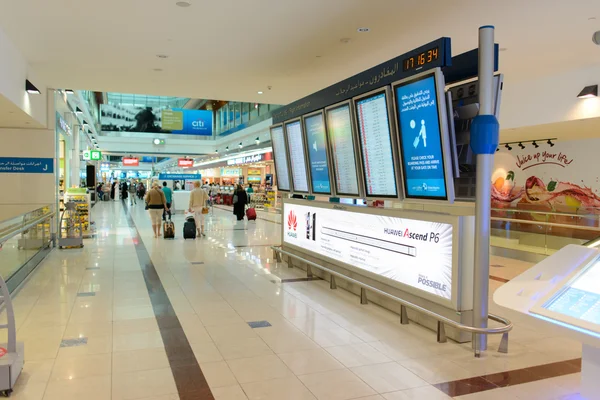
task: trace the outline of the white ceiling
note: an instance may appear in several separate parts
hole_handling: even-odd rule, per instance
[[[45,128],[40,124],[28,114],[13,103],[0,94],[0,128]]]
[[[222,0],[218,1],[192,0],[192,7],[178,8],[173,0],[2,0],[0,4],[0,25],[21,50],[36,72],[50,87],[202,98],[265,102],[285,104],[442,36],[451,36],[454,55],[477,47],[477,27],[493,23],[497,29],[496,41],[509,50],[501,53],[501,68],[511,82],[521,81],[535,74],[546,74],[600,62],[600,49],[591,42],[592,33],[600,28],[600,2],[596,0],[559,1],[537,0],[301,0]],[[359,26],[372,28],[370,33],[356,33]],[[157,58],[158,53],[169,55],[167,60]],[[342,37],[351,39],[348,44],[341,44]]]

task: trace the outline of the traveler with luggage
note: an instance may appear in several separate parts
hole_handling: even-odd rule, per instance
[[[245,213],[245,208],[248,203],[248,197],[243,187],[239,184],[238,184],[235,192],[233,198],[233,214],[236,215],[238,221],[243,220]]]
[[[194,184],[194,190],[192,190],[190,194],[189,207],[189,212],[193,212],[198,236],[206,236],[204,232],[204,219],[209,210],[207,206],[208,194],[205,190],[200,187],[201,185],[199,181],[195,181]]]
[[[163,213],[162,220],[166,222],[166,217],[168,212],[169,218],[170,220],[171,218],[171,213],[170,209],[172,204],[172,190],[167,186],[167,182],[165,180],[162,184],[162,190],[165,195],[167,207],[170,210],[167,212],[166,209]]]
[[[166,199],[164,193],[159,187],[157,183],[154,183],[151,190],[148,191],[145,198],[146,204],[146,208],[150,215],[153,230],[155,239],[161,235],[161,219],[163,210],[169,210],[166,203]]]
[[[128,185],[128,190],[130,202],[130,206],[132,206],[135,204],[137,204],[136,193],[136,186],[134,182],[132,181],[130,181]]]

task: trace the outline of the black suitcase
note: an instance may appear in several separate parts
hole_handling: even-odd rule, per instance
[[[169,219],[169,220],[164,222],[163,227],[164,235],[164,239],[174,239],[175,237],[175,227],[173,222]]]
[[[183,230],[183,235],[184,239],[195,239],[196,237],[196,227],[195,222],[193,219],[189,219],[184,223]]]

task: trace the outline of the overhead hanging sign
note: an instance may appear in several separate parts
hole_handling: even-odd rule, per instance
[[[93,150],[84,150],[82,156],[84,161],[97,161],[101,160],[102,156],[102,155],[101,151]]]
[[[225,177],[229,177],[234,176],[234,177],[238,177],[243,174],[242,173],[241,169],[237,168],[221,168],[221,176]]]
[[[160,173],[159,176],[159,180],[201,180],[201,174],[174,174]]]
[[[139,166],[139,159],[137,158],[130,158],[124,157],[122,160],[123,166]]]
[[[54,158],[43,158],[9,157],[0,157],[0,173],[54,173]]]
[[[252,163],[263,161],[264,157],[264,154],[257,154],[255,155],[254,155],[227,160],[227,165],[236,165]]]
[[[183,158],[185,159],[178,159],[178,167],[186,168],[193,167],[194,164],[194,160],[192,159],[187,159]]]

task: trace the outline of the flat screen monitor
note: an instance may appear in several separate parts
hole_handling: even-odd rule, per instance
[[[446,164],[449,160],[449,149],[443,76],[439,68],[394,83],[393,87],[403,173],[403,181],[406,199],[454,200],[453,183],[450,172],[452,167]]]
[[[397,174],[397,158],[395,142],[392,134],[391,121],[389,110],[389,101],[391,97],[388,89],[381,89],[353,99],[357,120],[357,128],[363,175],[363,180],[366,197],[385,198],[399,198]]]
[[[353,128],[352,111],[349,100],[326,109],[327,137],[332,160],[335,194],[341,197],[360,197],[361,192],[358,177],[358,168],[356,156],[355,138]]]
[[[288,122],[285,123],[286,140],[288,145],[289,163],[291,168],[292,186],[292,191],[296,193],[309,193],[307,170],[307,165],[305,155],[305,147],[303,138],[302,127],[300,119],[299,119]]]
[[[331,181],[329,163],[328,151],[326,143],[326,133],[325,120],[323,110],[316,113],[303,116],[304,128],[310,173],[312,190],[313,194],[331,194]]]
[[[271,138],[275,164],[277,184],[278,190],[284,192],[289,192],[291,189],[289,174],[288,161],[284,135],[283,127],[281,124],[275,125],[270,128]]]

